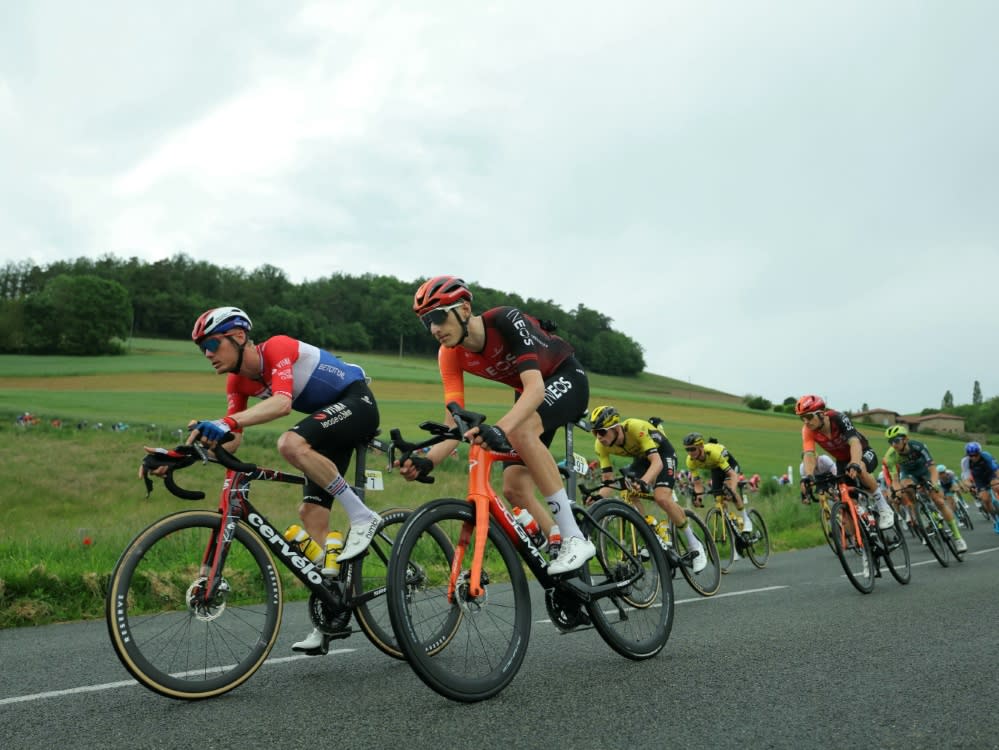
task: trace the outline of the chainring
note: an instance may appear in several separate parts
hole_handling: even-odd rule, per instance
[[[591,625],[591,621],[580,602],[570,595],[557,589],[547,589],[545,597],[546,607],[552,622],[559,631],[567,632],[581,626]]]
[[[348,626],[351,618],[352,610],[343,605],[344,599],[342,585],[339,581],[332,581],[327,584],[337,602],[337,606],[331,606],[318,597],[315,593],[310,595],[309,604],[309,613],[315,627],[323,634],[329,636],[342,635],[346,630],[349,634]]]

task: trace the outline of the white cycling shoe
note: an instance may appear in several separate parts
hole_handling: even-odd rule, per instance
[[[548,574],[553,575],[560,575],[580,568],[584,563],[595,555],[596,549],[592,542],[581,537],[571,537],[563,541],[556,559],[548,564]]]

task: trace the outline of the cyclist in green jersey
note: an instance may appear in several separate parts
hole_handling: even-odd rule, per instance
[[[885,466],[893,480],[893,485],[905,489],[911,487],[917,482],[928,483],[930,497],[951,529],[957,551],[962,552],[967,550],[967,543],[961,536],[957,522],[953,512],[945,501],[941,487],[937,468],[925,443],[908,438],[908,429],[903,425],[893,425],[887,428],[885,435],[891,446],[884,457]]]

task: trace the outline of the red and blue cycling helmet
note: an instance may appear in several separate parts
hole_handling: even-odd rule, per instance
[[[214,308],[203,313],[197,320],[192,330],[191,336],[193,341],[197,343],[205,337],[226,332],[234,328],[242,328],[248,331],[252,329],[252,323],[248,315],[239,308],[230,306]]]

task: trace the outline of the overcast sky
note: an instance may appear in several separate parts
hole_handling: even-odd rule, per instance
[[[86,3],[36,0],[0,8],[0,261],[30,259],[39,263],[108,253],[154,261],[180,252],[221,265],[276,265],[294,282],[340,272],[390,274],[406,281],[448,272],[489,287],[599,310],[644,347],[648,370],[739,394],[760,394],[774,401],[815,391],[837,408],[883,407],[905,412],[939,404],[945,391],[967,404],[978,379],[986,399],[999,394],[996,300],[999,290],[999,2],[690,0],[516,2],[240,2]]]

